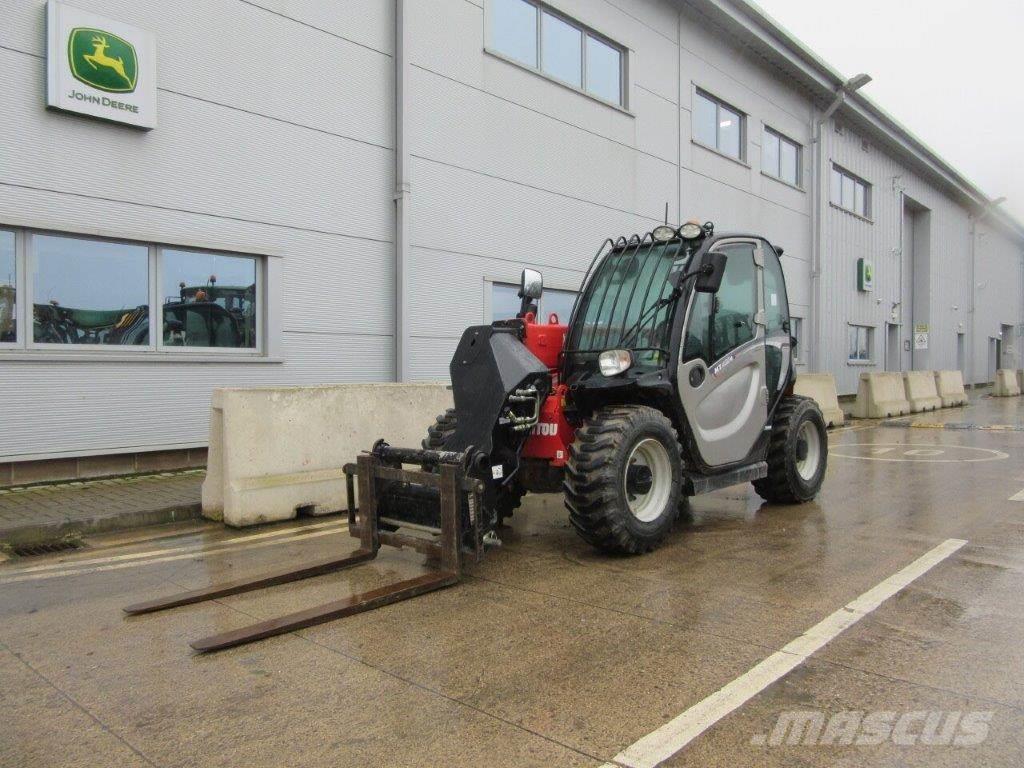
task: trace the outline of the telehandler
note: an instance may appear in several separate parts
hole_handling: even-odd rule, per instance
[[[814,401],[792,394],[795,376],[788,300],[779,249],[759,235],[715,233],[713,224],[690,221],[678,228],[662,225],[644,235],[605,241],[590,265],[567,325],[554,315],[538,322],[536,303],[542,295],[542,276],[531,268],[522,271],[518,317],[466,329],[450,363],[454,408],[437,417],[420,449],[391,447],[382,439],[346,469],[350,531],[362,543],[353,554],[246,581],[219,585],[128,607],[127,613],[144,613],[336,571],[375,558],[381,544],[411,548],[428,555],[438,568],[418,577],[191,643],[198,651],[215,650],[350,615],[456,583],[466,554],[479,559],[526,492],[563,492],[572,525],[583,539],[609,554],[632,555],[651,551],[665,538],[689,497],[747,481],[768,502],[801,503],[817,495],[826,471],[827,435],[822,414]]]

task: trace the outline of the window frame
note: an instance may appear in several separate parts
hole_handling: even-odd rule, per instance
[[[863,178],[832,161],[830,169],[829,186],[829,201],[831,206],[872,223],[873,191],[872,184]],[[853,192],[854,198],[853,207],[848,207],[842,203],[843,191],[843,183],[846,179],[853,183]],[[856,211],[856,197],[858,185],[864,190],[864,213]],[[840,178],[840,201],[833,199],[832,180],[834,174],[838,174]]]
[[[795,365],[800,365],[805,364],[802,352],[804,339],[803,341],[804,317],[790,314],[790,336],[796,340],[795,344],[791,344],[792,354],[792,358]],[[799,333],[795,332],[799,329]]]
[[[848,346],[849,344],[849,331],[852,329],[857,329],[859,339],[859,331],[865,331],[865,338],[868,355],[867,358],[854,357],[850,355],[853,350],[848,348],[847,355],[847,365],[854,365],[869,366],[875,364],[875,326],[859,323],[847,322],[848,334]]]
[[[761,172],[766,176],[793,188],[803,191],[804,147],[801,143],[790,138],[786,135],[766,124],[763,124],[763,135],[772,135],[779,143],[777,174],[765,169],[764,164],[764,142],[762,139],[762,155]],[[795,149],[796,155],[795,182],[790,182],[781,176],[782,164],[782,143],[790,144]]]
[[[695,359],[703,360],[706,366],[710,368],[741,347],[757,340],[767,338],[767,330],[764,324],[764,266],[759,263],[758,254],[763,246],[760,241],[742,237],[729,237],[715,243],[711,252],[715,252],[721,247],[727,248],[738,245],[749,245],[752,249],[752,265],[754,272],[754,312],[751,316],[753,321],[754,329],[752,337],[715,356],[714,339],[714,331],[711,322],[717,313],[715,309],[718,293],[711,294],[692,291],[685,314],[683,327],[684,331],[683,336],[680,340],[680,359],[686,362]],[[689,328],[701,297],[706,297],[711,303],[709,308],[708,347],[701,350],[702,354],[695,357],[688,357],[685,350],[686,338],[685,330]],[[703,352],[708,352],[707,359],[703,356]]]
[[[155,247],[157,251],[156,298],[157,321],[154,326],[159,332],[156,338],[156,351],[170,355],[179,355],[191,353],[202,354],[222,354],[252,356],[262,355],[265,348],[266,300],[265,259],[254,255],[219,250],[161,244]],[[163,299],[166,295],[163,279],[164,254],[168,249],[178,252],[252,259],[255,261],[255,292],[257,305],[255,310],[256,334],[255,347],[209,347],[166,345],[163,341]]]
[[[15,234],[16,308],[16,342],[0,342],[0,359],[64,360],[69,361],[155,361],[206,362],[236,359],[240,362],[281,362],[280,352],[282,327],[280,314],[271,304],[277,296],[277,284],[280,279],[279,267],[271,262],[281,255],[264,252],[257,253],[191,244],[179,246],[169,242],[146,241],[109,234],[96,234],[57,230],[14,224],[0,224],[0,230]],[[145,248],[147,252],[149,343],[139,345],[67,344],[35,341],[33,332],[34,286],[32,276],[36,255],[32,246],[34,238],[40,236],[57,237],[73,240],[86,240]],[[256,346],[252,348],[165,346],[162,342],[162,254],[164,249],[178,251],[254,259],[256,268]]]
[[[486,324],[494,323],[493,294],[495,286],[511,288],[518,293],[519,283],[503,278],[484,277],[483,284],[484,297],[482,321]],[[563,287],[563,284],[552,285],[544,284],[544,293],[555,291],[574,294],[578,300],[581,290],[572,288]],[[542,294],[538,310],[541,314],[536,318],[536,322],[543,324],[547,323],[548,316],[542,312],[543,298]],[[559,316],[559,324],[568,325],[570,318]]]
[[[14,265],[15,277],[14,281],[15,295],[15,311],[14,315],[15,329],[15,340],[11,342],[0,342],[0,350],[19,350],[24,348],[25,338],[25,324],[22,317],[25,297],[25,262],[23,257],[24,243],[24,235],[22,231],[14,227],[0,226],[0,232],[6,232],[12,234],[14,238]]]
[[[694,84],[694,99],[702,97],[711,102],[715,105],[715,135],[716,145],[713,146],[697,138],[695,129],[696,109],[691,106],[691,141],[695,144],[726,158],[736,161],[744,165],[748,165],[748,123],[749,115],[729,102]],[[734,156],[720,148],[721,140],[720,126],[721,122],[720,111],[723,107],[737,114],[739,118],[739,156]]]
[[[24,255],[26,298],[25,308],[22,314],[26,324],[25,348],[29,350],[39,350],[61,354],[71,351],[92,354],[111,354],[138,355],[156,351],[153,331],[154,325],[154,245],[136,241],[74,233],[42,231],[25,231]],[[71,240],[83,240],[146,248],[147,252],[147,286],[149,337],[149,344],[131,345],[117,345],[67,344],[48,342],[37,342],[34,337],[34,333],[28,333],[28,326],[34,327],[33,316],[35,302],[33,276],[37,255],[33,245],[34,238],[41,237],[55,237]]]
[[[536,9],[536,44],[537,58],[536,65],[529,64],[501,51],[495,43],[492,31],[493,5],[496,0],[487,0],[484,17],[485,29],[485,52],[603,104],[630,114],[629,71],[631,49],[586,24],[539,0],[520,0]],[[545,12],[581,32],[581,86],[566,81],[544,70],[542,27]],[[587,46],[589,37],[617,51],[620,56],[619,79],[620,102],[610,101],[588,89],[587,65],[588,61]]]

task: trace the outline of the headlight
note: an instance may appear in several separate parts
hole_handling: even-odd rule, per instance
[[[689,222],[681,226],[678,234],[684,239],[695,239],[701,237],[703,233],[703,228],[698,224],[693,222]]]
[[[652,230],[652,236],[655,241],[660,242],[667,242],[675,238],[676,234],[675,230],[673,228],[666,225],[661,225]]]
[[[621,373],[629,369],[633,362],[631,352],[627,350],[610,350],[600,353],[598,360],[601,373],[605,376],[610,377]]]

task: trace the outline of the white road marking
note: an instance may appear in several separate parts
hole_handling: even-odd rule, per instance
[[[1009,498],[1009,501],[1019,501],[1024,502],[1024,490],[1021,491],[1014,495]]]
[[[947,445],[942,449],[941,454],[965,451],[985,454],[977,458],[934,458],[924,455],[915,455],[915,450],[904,450],[902,456],[897,458],[888,458],[878,455],[889,451],[881,449],[889,447],[911,449],[922,448],[935,450],[935,443],[840,443],[829,448],[829,455],[859,460],[891,462],[952,463],[969,463],[1008,459],[1010,455],[1000,450],[956,445]],[[866,447],[871,455],[859,455],[853,452],[844,452],[839,449],[857,449]]]
[[[625,749],[602,768],[653,768],[674,755],[710,727],[801,664],[810,656],[919,577],[963,547],[968,542],[960,539],[948,539],[809,629],[805,633],[740,676],[664,725]]]
[[[299,535],[305,531],[326,528],[339,525],[337,520],[297,527],[241,536],[207,543],[202,542],[176,547],[167,547],[147,551],[114,556],[76,560],[65,558],[55,562],[0,572],[2,576],[66,568],[77,568],[83,566],[138,559],[169,554],[177,552],[200,551],[206,548],[223,548],[242,545],[253,541],[292,535]],[[196,534],[184,534],[187,536]]]
[[[348,529],[340,526],[333,529],[319,530],[304,536],[297,536],[283,540],[271,539],[248,544],[218,548],[200,549],[170,556],[127,562],[121,562],[82,568],[71,567],[66,570],[40,572],[0,578],[0,586],[16,583],[88,574],[183,560],[204,558],[208,556],[234,553],[233,552],[299,542],[328,535],[340,534]]]

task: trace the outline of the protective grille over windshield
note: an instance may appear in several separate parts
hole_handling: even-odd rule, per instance
[[[682,240],[656,244],[649,235],[626,243],[620,240],[599,265],[579,303],[569,350],[574,354],[597,353],[608,349],[623,348],[650,353],[644,356],[648,361],[657,361],[661,355],[667,355],[674,302],[667,300],[674,289],[669,279],[674,269],[682,268],[686,257]]]

